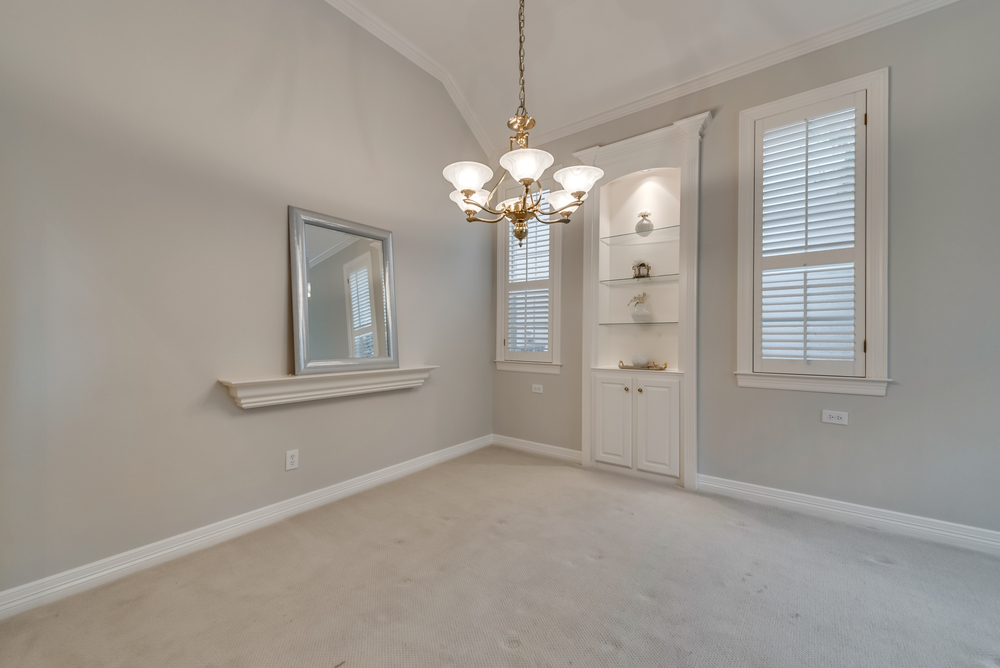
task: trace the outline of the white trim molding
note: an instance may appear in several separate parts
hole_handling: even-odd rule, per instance
[[[772,488],[699,474],[697,490],[760,503],[867,527],[879,529],[964,548],[1000,555],[1000,532],[887,510]]]
[[[495,359],[496,369],[500,371],[513,371],[557,375],[561,374],[561,323],[562,319],[561,300],[563,225],[553,225],[547,227],[550,236],[549,255],[549,276],[547,280],[549,293],[549,349],[547,353],[518,353],[507,350],[509,293],[512,287],[508,280],[509,265],[510,223],[506,220],[496,224],[496,312]],[[521,185],[508,187],[500,196],[504,199],[519,193]],[[548,176],[540,184],[543,190],[551,190],[555,187],[552,179]]]
[[[95,587],[132,573],[214,545],[264,527],[295,515],[397,479],[490,445],[495,441],[491,434],[431,453],[413,459],[206,526],[48,577],[0,592],[0,620],[28,610]]]
[[[888,240],[889,72],[886,68],[741,111],[740,117],[738,208],[737,361],[736,375],[738,387],[749,387],[884,396],[889,379],[888,374]],[[755,124],[758,120],[863,90],[867,92],[865,220],[865,298],[864,337],[866,344],[864,377],[840,376],[813,376],[809,383],[804,375],[754,372],[755,320],[755,196],[756,178]]]
[[[826,376],[807,376],[782,374],[744,373],[736,372],[738,387],[791,390],[874,396],[885,396],[888,383],[893,382],[889,379],[878,379]]]
[[[218,381],[228,388],[237,405],[244,409],[395,390],[418,387],[424,383],[436,366],[415,367],[321,374],[294,375],[238,381],[226,380]]]
[[[572,462],[578,464],[582,463],[582,452],[562,447],[549,445],[511,437],[493,434],[493,444],[525,452]]]
[[[665,88],[657,92],[614,105],[573,122],[538,133],[533,138],[533,144],[537,146],[556,140],[735,79],[946,6],[959,0],[907,0],[892,8],[875,11],[835,28],[818,31],[802,39]],[[442,83],[488,157],[504,152],[501,144],[493,145],[478,118],[471,108],[449,72],[427,54],[355,0],[325,0],[332,6]]]
[[[512,361],[495,360],[496,369],[499,371],[505,371],[546,374],[551,375],[560,375],[562,364],[556,363],[539,363]]]

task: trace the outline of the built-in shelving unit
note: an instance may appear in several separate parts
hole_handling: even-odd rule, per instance
[[[603,168],[605,175],[592,191],[585,207],[584,290],[584,357],[583,430],[583,465],[606,468],[695,487],[697,467],[697,386],[696,363],[698,201],[701,135],[712,115],[707,112],[653,132],[573,154],[583,162]],[[652,363],[667,364],[667,370],[621,369],[618,362],[631,365],[634,353],[643,353]],[[650,315],[634,317],[629,301],[643,293]],[[641,234],[635,230],[642,211],[649,211],[653,230]],[[633,265],[648,264],[649,277],[634,278]]]
[[[637,288],[641,288],[644,283],[654,283],[672,281],[677,281],[679,277],[678,273],[671,274],[651,275],[651,276],[640,278],[629,277],[604,279],[600,280],[601,284],[609,286],[630,285]]]
[[[644,235],[638,233],[634,231],[621,233],[616,233],[612,232],[609,236],[601,236],[600,241],[606,245],[613,246],[625,246],[638,245],[643,246],[655,243],[662,243],[679,240],[680,225],[673,225],[669,226],[656,228]]]
[[[650,326],[657,325],[680,324],[676,319],[671,321],[660,321],[638,322],[631,321],[613,322],[604,322],[598,323],[602,326]],[[665,359],[665,355],[660,355],[658,359]]]

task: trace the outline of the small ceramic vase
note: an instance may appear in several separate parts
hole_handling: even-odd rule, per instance
[[[631,315],[634,322],[641,323],[650,322],[652,318],[652,314],[646,305],[642,303],[638,303],[634,305]]]
[[[639,352],[635,352],[632,357],[632,365],[637,368],[644,368],[648,367],[649,363],[648,357],[646,353],[641,351]]]
[[[635,226],[635,230],[638,235],[642,237],[648,236],[654,230],[654,224],[648,217],[652,215],[650,211],[643,211],[639,213],[640,219]]]

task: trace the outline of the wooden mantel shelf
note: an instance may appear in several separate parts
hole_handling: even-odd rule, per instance
[[[235,381],[231,380],[220,380],[229,390],[237,405],[244,409],[387,391],[417,387],[423,384],[437,366],[414,367],[320,374],[291,375],[267,378]]]

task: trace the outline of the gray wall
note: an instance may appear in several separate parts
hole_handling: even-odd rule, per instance
[[[0,4],[0,385],[0,590],[130,549],[490,433],[491,425],[490,227],[468,225],[448,197],[440,169],[451,161],[485,157],[440,84],[320,0],[234,0],[121,3],[110,0],[6,0]],[[283,375],[292,369],[287,205],[291,205],[393,230],[401,364],[440,364],[426,385],[414,390],[243,411],[216,379]],[[300,448],[301,468],[285,473],[284,451]],[[441,321],[463,323],[462,328],[440,327]]]
[[[346,359],[350,357],[350,327],[347,306],[348,299],[345,283],[344,266],[368,252],[372,269],[372,314],[379,356],[387,356],[387,346],[385,334],[385,321],[384,296],[381,277],[382,257],[379,246],[373,246],[371,241],[358,239],[345,248],[308,269],[308,283],[311,291],[309,301],[309,346],[311,359]]]
[[[572,223],[564,226],[562,232],[563,242],[561,342],[562,373],[555,375],[493,370],[493,390],[494,394],[493,415],[494,433],[541,443],[580,450],[582,411],[580,397],[582,382],[581,370],[582,344],[581,324],[583,235],[581,224]],[[494,234],[493,329],[495,338],[496,324],[496,261],[496,238]],[[543,384],[543,394],[531,393],[532,384]],[[577,164],[576,160],[571,157],[565,164]],[[576,218],[582,220],[582,211]],[[495,359],[495,348],[491,354]]]
[[[307,269],[308,301],[308,335],[310,359],[346,359],[350,354],[347,309],[347,297],[344,284],[344,266],[348,254],[356,252],[353,245]]]
[[[1000,392],[997,380],[1000,375],[1000,216],[996,202],[1000,140],[997,112],[1000,107],[1000,4],[992,0],[966,0],[904,22],[545,145],[559,163],[574,164],[573,151],[630,137],[709,109],[716,115],[703,141],[700,255],[699,468],[701,473],[998,530],[1000,526]],[[887,66],[891,68],[890,185],[890,375],[895,381],[884,398],[740,388],[736,387],[736,311],[738,115],[741,110]],[[547,380],[545,401],[531,401],[529,377],[494,371],[495,432],[579,449],[579,431],[560,427],[549,410],[580,402],[579,373],[566,368],[558,384]],[[567,365],[578,367],[580,299],[567,297],[564,303],[563,334]],[[564,286],[569,287],[582,268],[580,223],[566,228]],[[849,411],[850,426],[820,424],[821,408]]]

